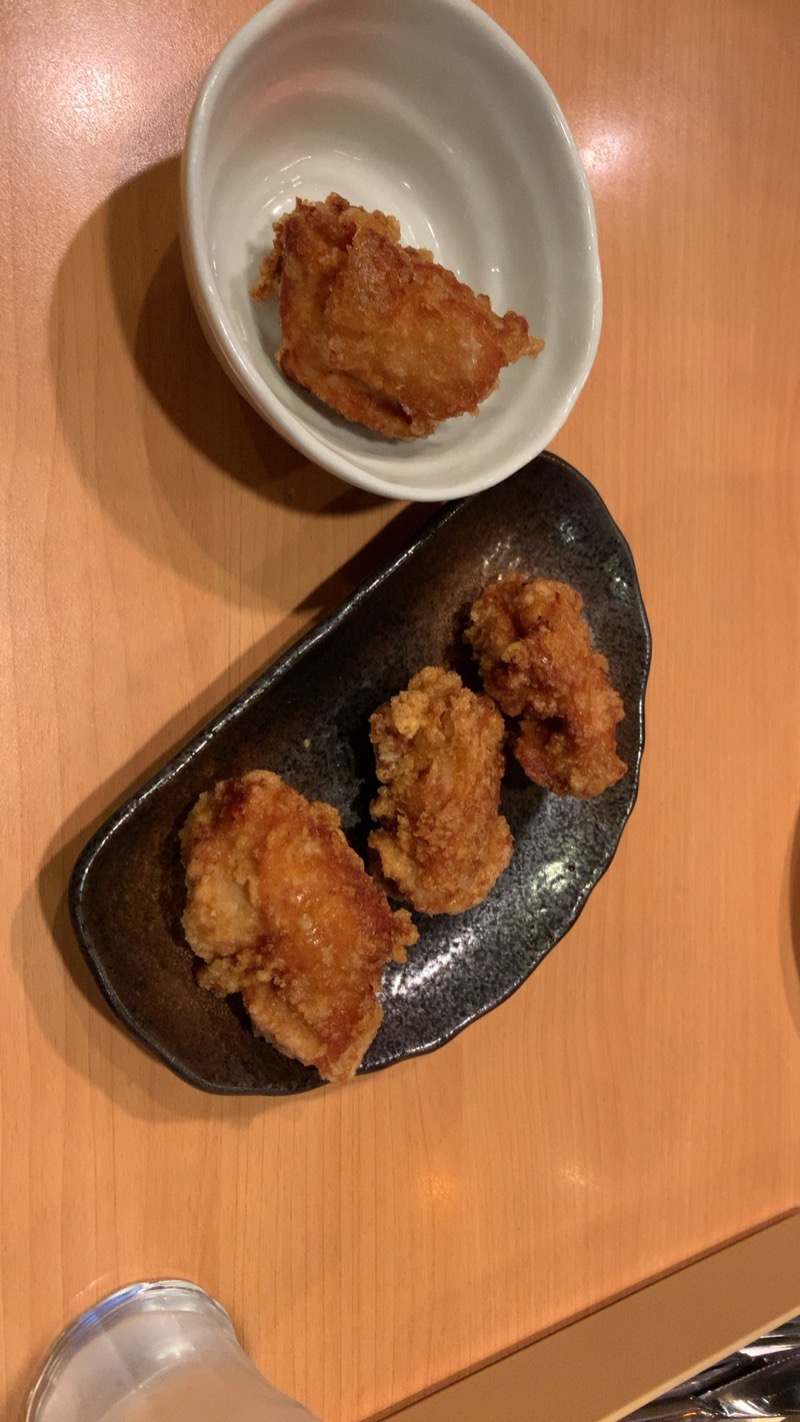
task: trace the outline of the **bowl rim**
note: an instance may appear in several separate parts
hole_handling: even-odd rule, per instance
[[[534,434],[520,441],[518,449],[496,462],[490,462],[486,472],[454,483],[417,482],[389,479],[365,469],[316,434],[305,420],[291,411],[256,370],[233,326],[218,288],[203,235],[204,226],[198,177],[207,152],[210,123],[226,80],[253,44],[260,40],[293,11],[309,11],[337,0],[271,0],[243,24],[224,45],[207,71],[189,117],[181,164],[181,247],[190,293],[205,332],[241,394],[281,436],[308,459],[355,486],[384,497],[429,502],[463,497],[496,485],[539,454],[559,432],[573,408],[594,364],[602,327],[603,295],[596,219],[590,186],[573,136],[554,93],[536,64],[506,31],[473,0],[432,0],[440,9],[450,11],[483,32],[487,42],[504,53],[535,87],[552,115],[574,183],[587,239],[586,275],[591,287],[589,335],[585,350],[576,364],[572,384],[544,422],[537,423]]]

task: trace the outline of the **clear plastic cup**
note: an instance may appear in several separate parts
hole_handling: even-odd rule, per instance
[[[256,1369],[241,1348],[230,1319],[223,1307],[198,1286],[180,1279],[137,1283],[111,1294],[72,1323],[53,1345],[26,1403],[25,1422],[320,1422],[300,1404],[273,1388]]]

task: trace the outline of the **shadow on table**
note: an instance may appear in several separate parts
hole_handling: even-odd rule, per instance
[[[799,812],[788,853],[784,877],[784,895],[787,907],[784,932],[781,937],[781,957],[786,997],[797,1032],[800,1034],[800,814]]]
[[[349,486],[307,461],[266,424],[238,394],[206,342],[186,288],[179,247],[179,160],[176,156],[136,176],[111,195],[89,218],[70,245],[60,267],[51,304],[50,333],[51,362],[61,422],[81,476],[106,513],[147,552],[199,586],[220,588],[220,572],[230,597],[262,607],[265,600],[280,603],[282,567],[299,559],[307,533],[307,517],[345,518],[389,505],[386,500]],[[417,505],[416,527],[431,511]]]
[[[50,843],[38,874],[18,907],[11,929],[12,959],[25,984],[26,994],[46,1038],[70,1068],[83,1074],[135,1117],[168,1121],[218,1116],[226,1101],[190,1087],[153,1058],[121,1026],[102,995],[79,948],[72,928],[68,903],[69,878],[81,849],[100,824],[186,742],[198,727],[231,699],[230,677],[227,673],[186,711],[177,716],[77,808]],[[31,949],[41,937],[36,928],[43,917],[80,999],[58,993],[50,964]],[[265,1098],[238,1098],[235,1108],[244,1123],[273,1102]],[[264,646],[265,661],[280,651],[280,627]],[[105,1021],[106,1031],[88,1019],[96,1015]]]

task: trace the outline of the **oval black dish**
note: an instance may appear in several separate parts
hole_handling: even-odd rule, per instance
[[[618,749],[630,768],[622,781],[592,801],[559,798],[530,784],[510,760],[501,803],[516,839],[512,862],[483,904],[461,916],[416,917],[421,936],[406,965],[387,968],[383,986],[386,1018],[360,1069],[367,1073],[438,1047],[516,990],[571,926],[612,858],[636,798],[644,734],[644,695],[650,660],[650,635],[631,552],[596,491],[577,471],[550,453],[494,488],[444,508],[401,555],[271,667],[101,827],[82,852],[70,881],[70,907],[79,943],[111,1007],[142,1043],[190,1084],[215,1092],[278,1095],[296,1093],[321,1084],[317,1072],[286,1058],[253,1033],[238,998],[218,999],[195,983],[195,960],[180,931],[185,889],[177,834],[198,795],[219,779],[262,767],[274,770],[305,795],[333,803],[354,846],[364,852],[376,777],[367,728],[370,713],[427,663],[453,666],[474,686],[474,671],[461,639],[468,605],[486,581],[511,569],[567,580],[582,592],[595,643],[609,659],[611,676],[626,705]]]

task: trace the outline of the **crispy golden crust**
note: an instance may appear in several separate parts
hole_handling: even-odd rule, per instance
[[[459,913],[483,900],[511,858],[512,836],[506,820],[499,814],[500,785],[503,771],[503,723],[491,701],[466,689],[457,675],[436,667],[427,667],[412,678],[407,688],[373,713],[370,724],[379,780],[383,782],[371,811],[381,827],[372,832],[369,842],[385,880],[404,898],[426,914]]]
[[[466,637],[476,651],[485,688],[508,716],[521,719],[513,748],[518,760],[533,781],[559,794],[588,798],[597,795],[621,778],[627,768],[616,752],[616,726],[625,714],[622,702],[609,680],[607,659],[594,648],[589,627],[582,615],[583,601],[579,593],[567,584],[540,578],[529,580],[513,572],[486,588],[474,604]]]
[[[295,210],[275,224],[275,243],[252,294],[258,299],[279,298],[283,341],[278,355],[284,373],[350,419],[389,437],[409,439],[430,435],[440,421],[468,412],[473,414],[497,385],[501,369],[524,355],[537,356],[544,342],[530,336],[526,320],[513,311],[497,317],[485,295],[476,295],[451,272],[434,263],[429,252],[401,246],[397,219],[352,206],[335,193],[322,204],[297,200]]]
[[[206,963],[199,974],[202,985],[221,995],[240,991],[256,1030],[286,1054],[314,1066],[327,1080],[346,1080],[353,1076],[383,1017],[376,995],[386,961],[405,961],[405,948],[417,941],[418,933],[405,909],[394,912],[343,835],[338,814],[329,804],[311,803],[271,772],[257,770],[238,779],[223,781],[200,797],[180,836],[189,892],[183,922],[189,944]]]

